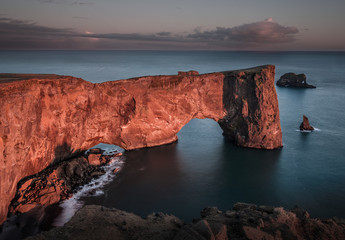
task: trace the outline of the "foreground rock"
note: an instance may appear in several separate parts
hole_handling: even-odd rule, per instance
[[[17,190],[14,199],[12,199],[9,209],[8,216],[10,216],[16,213],[24,213],[36,208],[44,207],[55,204],[71,196],[74,191],[79,187],[91,181],[93,177],[98,177],[105,172],[99,167],[110,162],[111,158],[120,154],[121,153],[115,154],[111,156],[107,155],[102,155],[102,149],[95,150],[95,149],[86,153],[73,158],[54,163],[42,171],[34,175],[26,177],[20,181],[17,186]]]
[[[275,85],[279,86],[288,87],[308,88],[317,88],[314,86],[306,83],[306,75],[304,74],[298,74],[298,75],[294,73],[287,73],[283,75],[282,75]]]
[[[306,130],[309,131],[313,131],[314,129],[310,124],[308,119],[304,114],[303,116],[303,120],[300,126],[300,130],[302,131]]]
[[[343,220],[322,220],[310,218],[309,214],[305,211],[297,207],[290,211],[285,210],[282,208],[277,208],[266,206],[257,206],[252,204],[236,203],[232,211],[221,212],[216,208],[205,208],[201,213],[201,219],[194,220],[192,223],[186,224],[177,218],[173,216],[161,213],[151,214],[144,219],[134,214],[115,209],[110,209],[100,206],[86,206],[79,210],[73,218],[65,225],[29,238],[30,240],[57,239],[139,239],[144,240],[153,239],[166,240],[170,239],[179,240],[183,239],[194,240],[201,240],[254,239],[264,239],[268,240],[273,239],[344,239],[345,233],[345,225]]]
[[[277,97],[274,84],[275,67],[269,65],[243,70],[205,74],[200,75],[194,71],[167,76],[151,76],[94,84],[75,77],[51,75],[0,74],[0,220],[0,224],[5,218],[10,200],[15,196],[17,182],[24,177],[34,174],[44,169],[56,159],[64,159],[77,150],[83,151],[101,142],[114,144],[126,149],[131,149],[155,146],[170,143],[177,140],[177,134],[184,125],[194,118],[211,118],[219,123],[227,137],[240,146],[253,148],[270,149],[282,147],[282,138]]]

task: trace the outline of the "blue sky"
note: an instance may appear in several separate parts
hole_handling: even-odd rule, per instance
[[[0,7],[0,49],[127,49],[207,50],[345,50],[345,0],[340,0],[291,0],[287,1],[277,0],[217,0],[211,1],[205,0],[92,0],[1,0]]]

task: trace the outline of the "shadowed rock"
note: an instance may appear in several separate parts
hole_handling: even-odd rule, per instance
[[[308,88],[317,88],[314,86],[306,83],[306,75],[304,74],[298,74],[298,75],[294,73],[287,73],[283,75],[282,75],[275,85],[279,86],[288,87]]]
[[[58,146],[68,146],[68,153],[73,153],[76,149],[85,150],[101,142],[117,145],[128,150],[132,149],[155,146],[170,143],[177,140],[177,134],[184,125],[194,118],[209,118],[218,122],[227,137],[239,146],[264,149],[274,149],[282,146],[282,138],[277,97],[274,85],[275,66],[268,65],[249,69],[205,74],[199,74],[193,71],[177,75],[140,77],[131,79],[94,84],[75,77],[52,75],[36,75],[0,74],[0,184],[0,222],[4,221],[10,200],[14,197],[18,181],[24,177],[39,172],[50,164],[55,158],[58,162],[65,158],[63,148],[55,151]],[[93,162],[98,163],[97,157]]]
[[[256,240],[269,239],[329,239],[334,240],[339,239],[344,239],[345,229],[345,224],[339,220],[337,221],[331,219],[325,220],[310,218],[309,214],[304,210],[297,207],[290,211],[280,208],[240,203],[233,207],[237,210],[223,212],[214,207],[204,209],[202,213],[202,218],[193,221],[192,223],[186,224],[174,216],[161,213],[154,213],[148,216],[144,219],[134,214],[114,209],[110,209],[100,206],[86,206],[79,210],[73,218],[67,223],[63,227],[59,227],[30,238],[31,240],[56,239],[137,239],[146,240],[150,239],[169,240],[201,240],[220,240],[237,239],[241,240],[250,239]]]

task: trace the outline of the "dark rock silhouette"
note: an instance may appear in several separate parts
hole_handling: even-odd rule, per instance
[[[283,75],[280,78],[276,83],[277,86],[289,87],[308,88],[317,88],[314,86],[306,83],[306,75],[304,74],[298,74],[298,75],[294,73],[287,73]]]
[[[305,130],[312,131],[315,129],[311,126],[310,125],[308,118],[304,115],[303,116],[303,120],[300,126],[300,130],[303,131]]]
[[[203,240],[251,239],[255,240],[270,239],[327,239],[334,240],[339,239],[344,239],[345,229],[345,221],[332,219],[322,220],[311,218],[307,212],[300,208],[296,207],[290,211],[279,208],[267,206],[258,206],[251,204],[237,203],[232,210],[223,212],[214,207],[205,208],[201,213],[201,219],[195,219],[192,223],[186,224],[174,216],[161,213],[152,213],[144,219],[134,214],[115,209],[110,209],[100,206],[91,205],[85,206],[67,223],[63,227],[59,227],[30,238],[32,240],[55,239],[136,239],[146,240],[150,239],[169,240],[178,240],[182,239],[195,240],[205,239]]]

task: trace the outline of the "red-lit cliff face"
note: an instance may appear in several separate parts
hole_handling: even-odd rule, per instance
[[[138,148],[155,146],[170,143],[176,140],[178,131],[193,118],[211,118],[218,122],[227,136],[240,146],[253,148],[274,149],[282,146],[282,138],[277,97],[274,86],[274,66],[264,66],[250,69],[198,75],[196,71],[169,76],[152,76],[94,84],[78,78],[54,75],[26,75],[0,74],[0,223],[5,219],[9,202],[14,196],[17,182],[25,176],[38,172],[46,167],[56,158],[64,158],[76,150],[84,150],[100,142],[118,145],[128,150]]]

